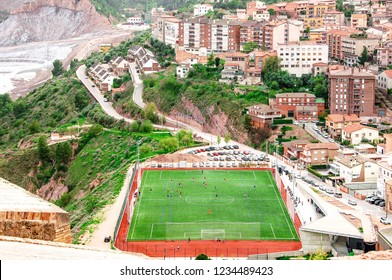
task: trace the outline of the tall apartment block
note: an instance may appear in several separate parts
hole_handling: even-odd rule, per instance
[[[330,114],[354,114],[358,116],[371,116],[375,115],[375,100],[376,80],[376,76],[364,69],[345,67],[335,65],[330,67],[328,77],[329,75],[329,102]]]

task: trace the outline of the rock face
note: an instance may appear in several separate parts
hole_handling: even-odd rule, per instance
[[[109,28],[110,24],[109,20],[96,12],[95,7],[91,4],[89,0],[34,0],[25,3],[10,11],[10,15],[5,21],[0,24],[0,46],[9,46],[32,42],[49,41],[66,39]]]

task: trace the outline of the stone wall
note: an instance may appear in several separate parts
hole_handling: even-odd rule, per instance
[[[67,213],[56,213],[34,212],[26,212],[6,211],[4,212],[0,212],[0,235],[35,239],[68,243],[72,242],[69,217]]]

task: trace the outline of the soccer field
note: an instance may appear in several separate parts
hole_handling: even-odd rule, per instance
[[[273,174],[269,171],[237,170],[149,170],[144,172],[141,184],[140,197],[134,207],[134,213],[128,235],[128,240],[179,240],[183,239],[200,240],[220,239],[233,240],[298,240],[298,236],[274,181]]]

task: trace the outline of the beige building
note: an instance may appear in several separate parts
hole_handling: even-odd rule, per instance
[[[344,115],[340,114],[331,114],[327,116],[326,121],[326,126],[328,133],[331,137],[331,138],[335,139],[340,137],[342,133],[342,129],[347,126],[350,126],[354,124],[360,124],[360,118],[357,116],[353,114],[349,115],[345,114]]]
[[[383,91],[381,92],[387,93],[388,91],[388,89],[392,89],[392,70],[385,70],[377,76],[377,84],[378,90]]]
[[[0,236],[8,236],[24,238],[36,239],[59,242],[68,243],[72,242],[70,227],[70,221],[68,213],[57,206],[47,201],[4,179],[0,178]]]
[[[359,124],[354,124],[356,125],[347,126],[343,128],[342,139],[342,141],[350,141],[351,146],[352,145],[356,145],[360,144],[363,140],[367,140],[371,142],[380,138],[378,130],[376,128],[364,126]]]
[[[351,17],[351,27],[356,28],[367,28],[367,14],[352,14]]]
[[[335,160],[333,162],[333,166],[339,170],[339,176],[343,179],[345,183],[364,182],[370,183],[370,182],[374,183],[377,181],[378,173],[378,166],[376,162],[371,160],[367,160],[363,158],[359,157],[352,157],[348,158],[342,157],[335,157]]]
[[[329,160],[333,160],[336,155],[337,157],[339,146],[335,143],[310,143],[306,145],[305,145],[303,150],[300,155],[300,161],[305,165],[319,165],[328,164]]]
[[[323,14],[323,21],[324,25],[326,25],[343,26],[344,24],[345,16],[344,18],[344,13],[339,11],[328,11]]]
[[[264,104],[257,104],[259,105],[254,105],[247,107],[247,113],[251,118],[251,123],[253,127],[258,128],[270,127],[272,123],[275,118],[280,118],[282,115],[280,111],[281,110],[276,109]]]

